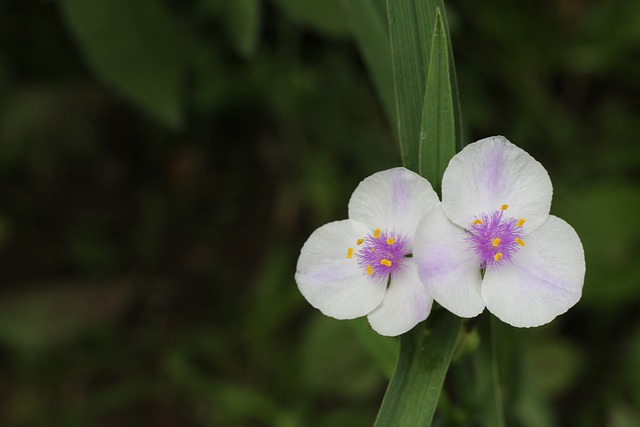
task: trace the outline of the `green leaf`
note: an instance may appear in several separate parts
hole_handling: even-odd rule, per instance
[[[228,33],[237,52],[245,58],[251,57],[255,52],[258,42],[258,37],[260,25],[261,11],[261,0],[234,0],[225,3],[227,6],[226,23]]]
[[[393,81],[393,69],[389,36],[385,23],[383,12],[374,0],[343,0],[343,4],[354,36],[361,54],[365,62],[383,108],[390,123],[395,126],[396,122],[395,117],[396,108]]]
[[[430,426],[440,395],[445,376],[453,355],[458,334],[461,327],[461,319],[442,309],[432,313],[429,319],[401,337],[400,355],[394,375],[388,387],[374,427],[393,426]]]
[[[420,135],[422,124],[422,112],[431,52],[432,38],[436,21],[437,9],[439,9],[443,19],[441,20],[448,46],[449,75],[453,102],[456,139],[456,146],[458,150],[462,147],[461,128],[456,79],[446,17],[442,0],[387,0],[387,6],[392,54],[398,119],[398,133],[404,166],[415,171],[419,170]]]
[[[182,122],[182,89],[186,68],[186,60],[180,38],[170,12],[165,9],[163,2],[156,0],[91,0],[63,0],[60,4],[69,29],[76,40],[89,65],[101,80],[131,102],[154,118],[173,128],[179,128]]]
[[[359,318],[349,322],[357,338],[387,377],[390,378],[393,374],[399,351],[398,341],[393,338],[380,335],[373,330],[365,318]]]
[[[554,189],[554,213],[565,220],[575,228],[584,246],[587,269],[581,303],[592,309],[615,309],[637,303],[640,299],[640,266],[637,255],[640,238],[640,224],[637,220],[637,213],[640,208],[640,195],[636,184],[620,180],[607,181],[601,179],[596,183],[581,187],[574,185],[568,186],[556,185]],[[617,206],[624,206],[624,209],[611,209]],[[601,218],[608,218],[603,222]]]
[[[456,154],[456,132],[452,89],[449,71],[449,53],[448,44],[440,10],[437,8],[436,19],[432,40],[431,54],[422,113],[422,121],[420,137],[419,166],[419,171],[421,175],[427,178],[438,192],[443,173],[449,161]]]

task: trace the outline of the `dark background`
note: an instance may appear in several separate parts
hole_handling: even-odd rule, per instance
[[[323,223],[345,218],[348,198],[359,181],[373,172],[401,164],[398,147],[353,39],[339,0],[57,0],[1,0],[0,11],[0,426],[367,426],[373,423],[392,366],[396,340],[378,338],[360,321],[339,322],[321,316],[298,293],[293,276],[300,247],[312,231]],[[447,5],[457,68],[466,142],[501,133],[537,158],[548,170],[554,184],[553,212],[573,225],[583,240],[588,266],[583,296],[578,305],[549,325],[534,329],[499,328],[500,363],[508,426],[640,426],[640,144],[640,1],[567,0],[507,2],[451,0]],[[441,426],[488,426],[485,312],[453,365],[435,422]]]

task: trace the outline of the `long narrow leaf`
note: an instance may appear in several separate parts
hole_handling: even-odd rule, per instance
[[[420,115],[425,85],[426,69],[424,63],[425,54],[419,36],[419,30],[420,24],[417,19],[417,14],[414,0],[388,0],[387,5],[394,76],[397,110],[398,135],[404,167],[418,171],[419,132],[421,119]]]
[[[367,67],[385,112],[390,123],[395,127],[396,121],[395,117],[396,111],[393,81],[393,70],[388,32],[385,24],[383,12],[373,0],[343,0],[343,5],[359,49]]]
[[[449,72],[453,103],[455,125],[456,147],[459,151],[462,147],[461,125],[456,77],[444,5],[442,0],[387,0],[387,9],[389,21],[398,121],[398,132],[404,166],[414,170],[418,170],[419,149],[425,88],[431,53],[431,42],[438,8],[442,17],[442,22],[448,49]]]
[[[420,174],[426,177],[438,192],[443,172],[449,161],[456,152],[456,136],[455,115],[450,75],[448,42],[440,12],[437,8],[429,65],[429,69],[425,93],[420,137],[419,168]]]
[[[457,337],[461,327],[461,319],[443,309],[431,314],[427,322],[415,328],[401,337],[400,354],[394,375],[388,387],[374,427],[407,426],[415,427],[430,426],[439,398],[446,373],[452,357]]]

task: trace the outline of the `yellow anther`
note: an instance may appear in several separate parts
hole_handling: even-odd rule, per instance
[[[391,267],[392,263],[391,261],[386,259],[382,259],[380,262],[380,264],[384,265],[388,267]]]
[[[354,248],[348,248],[347,258],[351,259],[353,255],[354,250],[352,249]]]
[[[373,270],[370,264],[369,266],[368,264],[367,269],[367,273],[370,277],[373,274]]]
[[[519,245],[523,247],[525,246],[525,242],[521,239],[520,238],[516,238],[515,240]]]
[[[518,226],[516,227],[522,227],[526,221],[524,218],[523,218],[519,219],[519,220],[516,225]]]
[[[499,252],[494,255],[494,261],[499,261],[503,256],[503,254]]]
[[[363,243],[364,239],[360,238],[361,239],[358,239],[356,243],[357,245],[361,245]]]
[[[495,248],[496,247],[500,244],[501,240],[500,238],[496,238],[492,240],[492,244]]]
[[[507,204],[502,204],[500,208],[500,209],[504,211],[504,210],[508,209],[509,205]]]
[[[379,228],[375,230],[374,233],[373,237],[376,239],[379,238],[380,234],[380,232],[381,232]]]
[[[483,221],[481,219],[477,219],[473,221],[472,224],[472,225],[483,224]]]
[[[394,238],[390,238],[386,240],[386,242],[388,245],[392,245],[395,241],[395,239]]]

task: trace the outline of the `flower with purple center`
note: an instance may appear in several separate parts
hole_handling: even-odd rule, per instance
[[[426,212],[440,203],[429,182],[417,174],[404,168],[395,168],[374,174],[361,182],[352,195],[348,207],[348,219],[325,224],[313,232],[304,245],[298,260],[295,278],[299,289],[309,303],[326,315],[339,319],[351,319],[367,315],[370,326],[381,335],[396,336],[408,331],[429,316],[433,300],[418,277],[415,262],[412,256],[415,230]]]
[[[418,227],[414,240],[414,257],[420,278],[436,301],[450,311],[462,317],[473,317],[481,313],[485,308],[505,322],[518,327],[538,326],[549,322],[576,304],[581,297],[585,271],[584,251],[580,240],[573,228],[561,219],[549,214],[552,195],[551,181],[544,167],[523,150],[510,143],[506,138],[497,136],[484,139],[469,145],[452,158],[443,176],[442,189],[442,204],[433,207]]]

